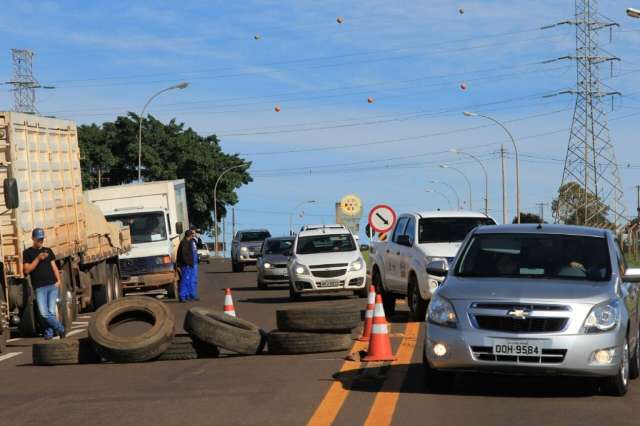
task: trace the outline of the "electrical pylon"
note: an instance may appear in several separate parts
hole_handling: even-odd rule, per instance
[[[612,28],[619,25],[598,14],[598,0],[575,0],[575,19],[549,26],[544,28],[567,24],[576,26],[576,47],[575,56],[566,56],[555,60],[569,59],[576,61],[577,77],[576,89],[559,92],[576,95],[575,107],[561,184],[554,213],[557,222],[570,222],[582,225],[603,227],[613,225],[617,228],[622,225],[626,209],[624,200],[623,189],[614,150],[610,137],[605,106],[603,98],[621,94],[619,92],[603,91],[600,75],[600,64],[607,63],[612,64],[620,58],[605,54],[599,46],[600,30],[608,29],[611,35]]]

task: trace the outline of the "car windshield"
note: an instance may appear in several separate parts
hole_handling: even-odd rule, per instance
[[[357,248],[353,239],[350,234],[324,234],[322,235],[309,236],[303,237],[299,237],[296,249],[296,254],[311,254],[333,252],[344,252],[355,251]]]
[[[471,230],[478,226],[485,225],[495,225],[495,222],[490,218],[483,217],[475,218],[470,218],[458,217],[456,218],[424,218],[420,219],[418,232],[419,236],[419,243],[434,243],[461,242]]]
[[[108,217],[107,220],[112,223],[117,222],[130,227],[132,243],[136,244],[167,240],[167,232],[165,224],[164,215],[160,212],[156,213],[145,213],[129,214],[113,215]]]
[[[269,232],[257,231],[259,232],[244,232],[239,235],[239,241],[244,242],[263,241],[271,236]]]
[[[286,254],[291,248],[293,244],[293,239],[281,240],[272,240],[268,239],[263,246],[263,254],[267,255],[274,254]]]
[[[597,237],[559,235],[497,234],[481,234],[473,236],[464,249],[456,266],[455,275],[467,277],[553,278],[567,280],[579,280],[602,281],[610,279],[611,270],[606,238]]]

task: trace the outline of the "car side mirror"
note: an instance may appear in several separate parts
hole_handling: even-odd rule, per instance
[[[435,260],[430,262],[427,266],[427,273],[434,276],[441,277],[445,277],[448,273],[449,270],[447,261],[443,260]]]
[[[5,205],[7,209],[17,209],[19,206],[19,193],[16,178],[5,178],[3,183],[4,197]]]
[[[361,244],[360,247],[360,251],[368,251],[370,247],[368,246],[370,245],[365,244]]]
[[[176,232],[176,233],[181,235],[182,234],[184,230],[183,227],[183,223],[181,222],[176,222],[175,226]]]
[[[622,278],[623,282],[636,283],[640,283],[640,268],[628,268]]]
[[[397,243],[404,246],[411,247],[411,241],[408,235],[399,235],[398,238]]]

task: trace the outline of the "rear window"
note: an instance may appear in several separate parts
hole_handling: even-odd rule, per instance
[[[351,234],[329,234],[327,235],[319,235],[315,236],[299,237],[296,249],[296,254],[310,254],[332,252],[344,252],[355,251],[357,248]]]
[[[574,280],[604,281],[610,279],[611,267],[606,238],[561,235],[495,234],[479,234],[473,236],[461,253],[454,273],[458,276],[480,277],[547,278]]]
[[[286,240],[267,240],[263,246],[263,254],[267,255],[272,254],[284,254],[288,252],[291,248],[293,244],[293,239],[288,239]]]
[[[244,242],[263,241],[271,236],[269,232],[244,232],[239,235],[239,241]]]
[[[475,218],[466,218],[461,217],[457,218],[424,218],[420,219],[418,233],[419,239],[419,243],[435,243],[458,242],[463,241],[467,234],[472,230],[478,226],[489,225],[495,225],[493,219],[485,217]]]

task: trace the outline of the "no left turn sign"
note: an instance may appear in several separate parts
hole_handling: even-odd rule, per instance
[[[371,209],[368,218],[369,223],[372,229],[377,232],[382,233],[387,232],[392,229],[395,224],[396,218],[396,214],[394,210],[390,207],[386,205],[377,205]]]

